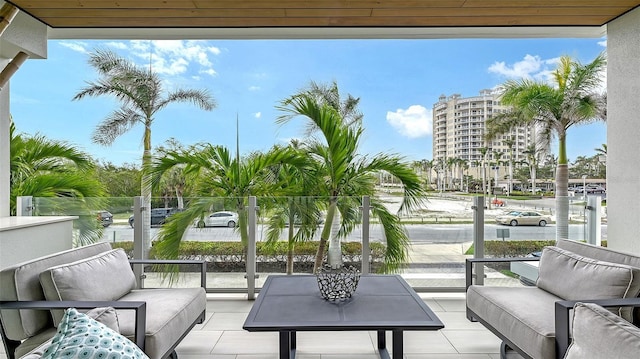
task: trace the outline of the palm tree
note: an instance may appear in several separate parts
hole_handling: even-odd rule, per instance
[[[184,194],[187,187],[187,182],[184,173],[184,166],[175,166],[163,176],[161,181],[162,185],[160,186],[162,190],[169,198],[174,197],[177,199],[177,208],[184,209]],[[155,150],[161,158],[167,151],[178,151],[183,150],[183,145],[173,138],[171,138],[166,141],[166,146],[160,146]],[[166,203],[164,207],[170,207]]]
[[[531,182],[531,189],[533,194],[535,194],[536,183],[537,179],[538,160],[541,150],[534,144],[530,144],[524,152],[522,153],[527,155],[527,159],[524,163],[528,164],[530,174]]]
[[[10,211],[11,215],[16,215],[16,199],[20,196],[26,196],[55,198],[55,200],[43,202],[39,207],[40,212],[61,213],[86,213],[87,215],[80,216],[80,220],[73,223],[81,231],[76,245],[85,245],[96,241],[103,234],[91,211],[101,209],[102,203],[100,199],[105,193],[103,185],[98,180],[94,170],[93,160],[90,156],[67,143],[48,139],[41,135],[25,136],[16,133],[15,126],[12,122],[10,128]]]
[[[498,187],[498,175],[499,167],[502,163],[501,159],[504,153],[497,151],[494,150],[493,152],[492,150],[493,158],[496,161],[492,163],[495,164],[494,168],[494,178],[495,184],[494,182],[494,187]]]
[[[151,190],[147,169],[151,162],[152,143],[151,138],[151,129],[157,113],[172,103],[181,102],[190,102],[200,108],[208,111],[213,109],[216,105],[214,100],[206,90],[194,90],[176,89],[166,93],[163,88],[163,83],[158,74],[149,69],[142,69],[111,51],[105,50],[97,50],[89,55],[89,64],[98,71],[100,78],[95,82],[90,82],[74,96],[72,100],[80,100],[86,97],[112,96],[118,100],[121,106],[110,114],[98,125],[93,134],[93,142],[102,145],[109,146],[119,137],[138,124],[144,126],[143,141],[141,195],[144,199],[144,206],[150,208]],[[145,228],[145,247],[148,251],[151,244],[149,240],[149,228]],[[149,217],[150,211],[144,211],[145,223],[149,223]]]
[[[199,198],[191,202],[186,210],[171,216],[159,233],[158,251],[165,258],[177,258],[180,242],[186,229],[207,213],[224,197],[225,205],[238,212],[239,216],[238,228],[240,232],[242,242],[246,249],[248,238],[247,207],[246,200],[248,196],[272,195],[281,185],[273,175],[271,168],[286,164],[302,167],[307,162],[298,152],[285,148],[274,148],[266,153],[254,153],[246,157],[233,156],[226,147],[207,144],[198,144],[183,150],[179,149],[165,152],[162,157],[155,157],[149,169],[151,183],[155,189],[160,183],[163,177],[177,167],[181,167],[186,178],[193,183],[194,195]]]
[[[433,159],[431,160],[430,160],[425,159],[421,160],[423,170],[426,172],[427,178],[427,186],[430,191],[431,189],[431,183],[432,177],[431,179],[432,171],[435,165],[435,161]]]
[[[540,130],[540,139],[547,144],[556,136],[558,140],[558,164],[556,174],[556,201],[557,215],[556,238],[568,238],[568,162],[566,150],[567,131],[572,126],[604,120],[606,115],[605,109],[606,95],[597,92],[603,80],[602,73],[606,66],[606,58],[604,54],[600,54],[591,62],[585,65],[567,56],[561,57],[558,65],[553,74],[553,84],[533,81],[528,79],[510,80],[502,85],[502,104],[514,107],[512,111],[496,116],[490,120],[498,126],[488,126],[496,134],[501,134],[517,126],[535,123]]]
[[[450,158],[447,158],[445,164],[447,171],[447,181],[445,181],[446,185],[449,190],[453,189],[454,175],[455,165],[456,167],[457,162],[457,158],[452,157],[448,157]]]
[[[318,83],[311,81],[307,89],[302,91],[314,97],[319,103],[323,103],[332,107],[338,111],[341,119],[348,126],[360,127],[362,123],[363,114],[358,107],[361,98],[356,98],[349,94],[348,93],[345,99],[340,93],[337,82],[335,80],[328,84]],[[316,130],[312,125],[309,129]]]
[[[504,144],[508,147],[509,152],[508,165],[508,179],[509,177],[508,184],[508,188],[507,193],[508,197],[511,193],[513,184],[513,147],[515,143],[513,136],[510,136],[510,137],[504,140]]]
[[[487,147],[482,147],[478,149],[482,157],[481,160],[482,173],[481,171],[482,182],[483,196],[487,196],[487,189],[486,180],[487,182],[486,173],[486,156],[489,150]],[[489,209],[491,201],[487,201],[489,202]]]
[[[343,120],[339,111],[307,93],[299,93],[282,101],[278,107],[284,114],[278,118],[278,123],[285,123],[301,115],[322,134],[322,138],[310,138],[306,145],[308,156],[317,164],[315,177],[321,179],[319,187],[326,200],[327,215],[322,230],[314,267],[314,271],[318,270],[322,264],[326,244],[329,240],[328,261],[330,266],[336,268],[342,265],[340,239],[352,231],[359,213],[358,204],[354,199],[364,195],[371,195],[372,214],[380,219],[387,242],[384,271],[394,270],[406,261],[409,239],[401,224],[398,216],[389,212],[382,202],[375,197],[375,179],[378,172],[385,171],[402,183],[404,192],[400,211],[406,211],[416,206],[424,192],[419,179],[409,164],[404,163],[402,158],[394,155],[378,154],[370,158],[358,155],[357,151],[363,128],[353,125],[349,126]]]
[[[278,190],[278,194],[285,197],[274,197],[275,207],[270,213],[266,235],[266,245],[277,246],[282,232],[287,229],[287,253],[286,274],[293,274],[293,256],[296,244],[313,239],[318,229],[319,220],[322,215],[321,211],[322,201],[313,195],[317,188],[317,179],[312,174],[317,171],[309,170],[314,165],[310,163],[308,168],[288,165],[281,165],[277,169],[278,182],[285,185]]]

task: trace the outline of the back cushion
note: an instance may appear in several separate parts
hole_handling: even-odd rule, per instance
[[[75,262],[57,266],[47,269],[40,274],[40,280],[46,300],[92,300],[113,301],[119,299],[136,287],[136,280],[124,250],[120,248],[109,251]],[[64,311],[56,310],[52,312],[55,325],[62,319]]]
[[[80,247],[38,258],[5,268],[0,271],[0,301],[23,301],[46,300],[39,281],[39,276],[42,271],[50,267],[79,260],[111,249],[110,243],[104,242],[86,246]],[[47,311],[37,310],[0,310],[2,316],[4,329],[8,338],[19,341],[34,335],[50,325],[50,317]]]
[[[573,340],[566,354],[565,359],[596,359],[605,358],[628,359],[638,359],[640,351],[640,328],[635,326],[595,304],[577,303],[574,308],[573,327],[572,334]]]
[[[567,300],[605,299],[633,297],[637,296],[640,291],[640,269],[625,265],[601,261],[581,256],[569,251],[551,246],[543,249],[539,267],[539,275],[536,286],[561,298]],[[618,313],[627,319],[631,321],[631,310],[627,308]]]
[[[608,248],[589,244],[572,240],[561,239],[557,241],[556,246],[562,249],[567,250],[582,256],[608,262],[629,265],[635,267],[640,268],[640,256],[629,253],[620,252]]]

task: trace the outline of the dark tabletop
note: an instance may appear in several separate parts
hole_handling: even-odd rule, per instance
[[[333,302],[323,299],[320,294],[316,278],[312,275],[277,275],[268,277],[243,326],[244,330],[253,331],[305,330],[309,331],[332,330],[436,330],[445,327],[433,312],[406,282],[403,278],[397,275],[363,275],[353,296],[349,300]]]

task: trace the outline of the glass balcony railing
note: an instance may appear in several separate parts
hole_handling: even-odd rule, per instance
[[[132,258],[145,247],[139,241],[148,233],[152,246],[147,252],[150,257],[159,256],[162,242],[172,239],[179,245],[179,259],[207,260],[207,290],[213,292],[244,292],[260,287],[269,274],[312,274],[321,234],[329,225],[327,215],[333,200],[319,197],[256,197],[254,206],[248,198],[184,198],[182,208],[178,209],[177,201],[153,198],[149,218],[145,219],[133,198],[93,198],[87,199],[33,198],[34,215],[68,215],[79,216],[74,222],[74,242],[77,246],[96,241],[111,242],[113,247],[123,247]],[[338,197],[334,202],[343,214],[335,220],[332,233],[339,231],[344,263],[375,274],[385,268],[386,247],[389,239],[374,208],[384,207],[391,213],[397,213],[408,241],[405,245],[407,257],[396,269],[417,291],[464,291],[464,260],[474,255],[474,221],[482,226],[484,256],[503,256],[513,254],[514,248],[524,247],[522,243],[515,245],[507,242],[524,242],[538,245],[556,239],[556,211],[554,197],[533,198],[500,196],[486,199],[484,217],[478,219],[473,195],[460,192],[441,192],[422,198],[419,207],[411,211],[399,211],[401,204],[401,188],[391,184],[380,188],[377,197]],[[150,267],[145,268],[145,286],[190,285],[199,283],[199,268],[180,267],[181,274],[177,278],[168,276],[165,268]],[[583,197],[569,199],[569,239],[586,240],[590,235],[589,223],[591,214]],[[486,281],[509,285],[520,285],[519,277],[507,268],[489,268],[484,273]],[[545,222],[525,223],[523,219],[501,220],[508,212],[539,213]],[[604,220],[599,228],[601,240],[606,240],[606,212],[600,208]],[[445,179],[438,188],[456,188],[460,184],[451,179]],[[370,248],[364,254],[361,248]]]

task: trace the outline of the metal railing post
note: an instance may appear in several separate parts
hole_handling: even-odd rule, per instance
[[[248,237],[246,265],[246,274],[247,282],[248,300],[252,300],[255,299],[256,285],[255,286],[256,278],[256,230],[257,220],[256,216],[257,208],[255,196],[249,196],[248,200]]]
[[[145,249],[144,233],[143,229],[145,225],[143,211],[145,210],[144,205],[144,197],[140,196],[135,196],[133,210],[134,226],[133,230],[134,238],[134,244],[133,259],[145,259],[144,257]],[[144,264],[134,264],[133,269],[137,284],[137,288],[144,288]]]
[[[587,204],[585,208],[586,214],[586,238],[587,243],[599,246],[601,245],[601,196],[587,196]]]
[[[18,196],[16,200],[16,216],[33,216],[33,197],[31,196]]]
[[[370,209],[370,196],[363,196],[362,199],[362,256],[361,270],[362,274],[369,274],[370,272]]]
[[[484,196],[478,196],[474,198],[474,204],[471,208],[474,210],[473,223],[473,236],[474,254],[474,258],[484,258],[484,218],[485,200]],[[476,265],[475,271],[476,285],[484,285],[484,265],[480,263]]]

